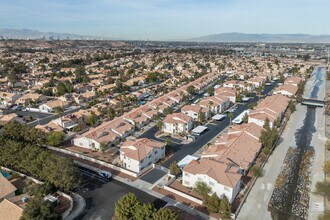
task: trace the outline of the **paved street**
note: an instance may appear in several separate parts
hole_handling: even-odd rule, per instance
[[[114,215],[115,203],[123,196],[129,192],[133,192],[142,202],[151,202],[158,208],[162,207],[167,203],[144,192],[113,179],[108,180],[100,176],[96,173],[87,169],[80,167],[80,172],[82,173],[84,181],[83,186],[76,192],[85,198],[86,202],[86,208],[82,215],[76,219],[91,220],[106,220],[111,219]]]
[[[178,162],[186,156],[188,155],[192,155],[216,136],[222,131],[229,125],[230,120],[228,117],[221,121],[215,121],[206,125],[208,127],[208,131],[199,136],[198,136],[196,140],[190,143],[186,144],[173,144],[172,150],[173,148],[174,155],[163,164],[162,165],[168,168],[173,161],[177,161]],[[234,112],[234,118],[244,111],[248,109],[248,104],[257,102],[258,98],[255,96],[248,102],[238,106],[240,107]],[[144,137],[158,140],[163,141],[155,137],[155,135],[159,129],[155,126],[150,129],[141,135],[140,137]],[[266,86],[264,91],[262,92],[262,96],[267,94],[275,87],[275,83],[271,86]]]
[[[41,117],[38,118],[40,119],[29,123],[27,124],[33,127],[39,124],[42,125],[44,125],[50,122],[50,121],[55,119],[59,117],[57,114],[52,114],[46,117],[39,118]],[[81,108],[82,107],[78,107],[76,108],[70,109],[63,112],[62,115],[66,115],[71,113],[79,111]],[[41,114],[46,114],[44,113],[35,112],[34,113]],[[33,113],[33,112],[28,112],[29,113]]]

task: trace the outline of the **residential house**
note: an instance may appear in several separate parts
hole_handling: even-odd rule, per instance
[[[256,88],[258,88],[262,86],[262,84],[263,86],[265,82],[265,78],[260,77],[256,76],[257,77],[253,77],[245,81],[250,84],[251,84]]]
[[[268,118],[271,127],[273,126],[275,121],[277,120],[281,120],[287,108],[289,100],[289,98],[283,95],[279,94],[274,94],[276,95],[269,96],[267,97],[258,104],[254,109],[250,111],[249,116],[248,122],[251,123],[251,122],[255,123],[260,126],[263,126],[267,118]]]
[[[120,139],[119,135],[118,135],[111,130],[110,125],[111,122],[104,122],[99,126],[95,128],[90,129],[89,131],[81,135],[77,135],[77,137],[72,140],[72,144],[76,146],[90,149],[94,149],[101,150],[101,144],[105,143],[108,146],[114,145],[116,141],[119,141]]]
[[[85,92],[81,94],[77,94],[74,98],[74,99],[77,104],[81,104],[92,101],[95,99],[96,95],[95,91],[89,91]]]
[[[61,107],[62,108],[66,108],[68,105],[68,103],[61,100],[55,100],[48,102],[41,105],[39,107],[40,110],[46,112],[55,112],[56,109]]]
[[[292,97],[293,96],[297,93],[298,87],[292,84],[285,84],[280,86],[279,86],[274,90],[273,94],[281,94],[288,97]]]
[[[125,141],[120,148],[120,158],[123,167],[134,172],[138,173],[146,167],[157,162],[161,159],[165,157],[165,143],[153,140],[146,138],[140,138],[142,139],[137,139],[133,141],[129,140]]]
[[[0,127],[2,127],[11,121],[15,121],[21,124],[25,123],[23,118],[18,116],[16,113],[9,113],[11,114],[1,115],[0,116]]]
[[[163,128],[163,132],[173,134],[186,133],[190,131],[192,129],[193,125],[193,118],[181,112],[182,113],[178,113],[168,114],[164,120],[163,121],[164,125]]]
[[[5,199],[1,202],[0,203],[0,219],[7,220],[20,220],[20,219],[22,216],[23,212],[23,208],[10,201],[6,199]]]
[[[150,120],[149,120],[150,118],[144,114],[143,113],[141,110],[142,109],[138,109],[134,111],[132,111],[122,116],[124,119],[133,125],[137,128],[141,128],[147,124]]]
[[[292,84],[290,85],[298,86],[299,83],[303,81],[304,81],[304,79],[300,77],[288,77],[284,82],[284,84]]]
[[[210,112],[208,108],[202,107],[198,105],[186,105],[182,107],[181,112],[193,118],[194,121],[198,121],[199,119],[199,114],[204,114],[204,116],[205,122],[210,116]]]
[[[15,196],[15,192],[17,189],[13,184],[0,173],[0,201],[1,201],[8,198]]]
[[[208,108],[212,114],[216,114],[221,113],[227,109],[230,105],[230,101],[229,98],[222,97],[216,96],[211,96],[213,97],[209,97],[201,99],[198,105],[204,108]]]
[[[5,106],[9,106],[13,105],[18,98],[22,96],[21,95],[17,93],[1,92],[0,93],[0,103]]]
[[[128,136],[134,132],[135,128],[132,124],[128,123],[123,117],[118,117],[120,118],[115,118],[114,120],[110,121],[109,126],[110,129],[117,135],[122,139],[123,139]]]
[[[227,134],[220,136],[213,145],[208,146],[201,154],[201,159],[196,161],[191,161],[188,165],[183,168],[183,185],[189,187],[193,188],[198,181],[204,181],[211,189],[214,192],[220,197],[224,195],[228,197],[230,202],[232,202],[239,192],[241,184],[241,179],[254,163],[256,157],[259,153],[261,148],[261,144],[259,140],[260,135],[263,128],[253,123],[238,125],[230,129]]]
[[[236,92],[234,88],[218,87],[220,88],[215,89],[214,95],[216,96],[220,95],[220,96],[228,98],[232,103],[235,103],[236,101]]]
[[[192,160],[188,165],[183,168],[182,180],[182,184],[190,188],[194,188],[197,182],[203,182],[207,184],[211,189],[211,193],[215,192],[221,199],[225,195],[231,203],[239,192],[241,185],[241,179],[243,175],[239,172],[239,168],[234,166],[229,166],[221,162],[217,161],[213,159],[202,158],[199,160]]]
[[[44,125],[38,125],[34,128],[39,129],[45,132],[45,133],[58,132],[64,132],[64,128],[59,125],[52,120],[48,124]]]
[[[33,93],[28,93],[18,98],[15,102],[16,104],[26,106],[33,103],[37,103],[42,102],[47,100],[47,97],[41,94]]]

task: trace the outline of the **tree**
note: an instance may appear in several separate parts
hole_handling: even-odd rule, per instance
[[[212,87],[208,87],[207,90],[207,92],[209,96],[213,96],[214,94],[214,87],[210,86]]]
[[[63,111],[64,113],[64,108],[61,106],[59,106],[55,108],[55,112],[61,119],[62,116]]]
[[[249,109],[253,109],[257,104],[258,103],[250,103],[247,105]]]
[[[330,182],[328,181],[325,181],[321,182],[317,182],[316,185],[316,189],[315,194],[325,196],[329,201],[330,197]]]
[[[270,122],[268,116],[265,120],[263,127],[263,128],[267,130],[267,131],[270,130]]]
[[[169,168],[170,172],[170,174],[177,176],[180,174],[181,174],[181,170],[176,161],[173,161]]]
[[[211,196],[206,199],[205,204],[207,208],[207,210],[211,213],[218,213],[220,208],[220,204],[221,200],[220,199],[215,192]]]
[[[236,102],[241,102],[242,100],[242,95],[238,92],[236,95]]]
[[[220,206],[220,212],[225,216],[223,217],[229,218],[231,215],[231,206],[227,197],[225,196],[221,199]]]
[[[324,214],[320,215],[318,218],[318,220],[329,220],[330,218],[330,211],[325,211]]]
[[[244,123],[248,123],[248,119],[249,117],[247,113],[243,116],[242,120]]]
[[[158,131],[162,131],[164,125],[163,121],[159,120],[156,124],[156,127],[160,130]]]
[[[96,122],[97,124],[98,119],[95,113],[92,111],[90,115],[87,120],[87,124],[91,126],[95,126]]]
[[[324,173],[328,175],[330,174],[330,161],[328,160],[326,161],[325,162],[323,168]]]
[[[201,124],[205,123],[205,114],[202,110],[198,112],[198,122]]]
[[[121,220],[133,219],[135,214],[140,207],[141,207],[141,203],[138,199],[138,198],[131,192],[125,195],[119,200],[118,201],[115,206],[115,214],[118,219]]]
[[[166,155],[170,155],[172,152],[172,145],[173,145],[170,137],[166,137],[165,141],[166,147],[165,145],[166,149],[165,155],[166,153]]]
[[[134,215],[134,219],[139,220],[153,220],[153,216],[157,211],[153,204],[147,203],[146,204],[142,204],[135,212]]]
[[[234,115],[231,111],[230,113],[229,111],[228,116],[230,120],[230,126],[232,122],[232,118],[234,117]]]
[[[22,125],[16,122],[11,122],[5,125],[0,136],[0,166],[6,166],[16,170],[27,175],[30,175],[43,181],[47,181],[63,191],[68,191],[77,187],[80,183],[80,179],[81,177],[71,159],[61,157],[43,147],[46,143],[46,135],[41,131],[37,129],[29,127],[28,125]]]
[[[157,212],[153,214],[153,219],[156,220],[177,220],[178,218],[178,214],[174,211],[172,209],[166,208],[162,208],[157,211]]]
[[[49,194],[56,192],[57,189],[54,186],[54,185],[48,182],[43,183],[45,184],[38,184],[34,183],[27,186],[23,189],[23,192],[26,193],[31,196],[42,197],[43,197]]]
[[[105,142],[101,142],[100,145],[100,150],[104,153],[108,148],[108,144]]]
[[[258,177],[257,178],[262,176],[263,174],[263,170],[258,165],[254,165],[251,169],[251,171],[254,177]]]
[[[112,119],[116,116],[116,112],[114,108],[110,107],[109,106],[108,111],[107,113],[110,118],[111,119]]]
[[[29,220],[33,219],[44,220],[57,220],[61,219],[61,216],[55,213],[53,210],[51,203],[43,200],[43,197],[33,197],[27,204],[23,211],[22,215],[20,219],[23,220]]]
[[[186,91],[192,96],[195,95],[196,91],[195,92],[195,87],[191,85],[189,86],[188,86]]]
[[[211,191],[211,187],[210,187],[204,182],[202,181],[198,181],[195,183],[194,190],[195,191],[202,196],[203,196],[203,198],[207,197],[209,193],[210,195]]]
[[[47,136],[47,144],[53,146],[59,146],[63,141],[65,137],[65,134],[61,131],[54,131],[50,133]]]
[[[78,66],[74,72],[75,78],[78,83],[84,82],[88,82],[89,81],[88,77],[86,73],[85,67],[81,66],[79,68]]]
[[[292,113],[296,111],[296,107],[293,101],[291,99],[288,104],[288,106],[290,110],[291,114]]]
[[[165,116],[169,114],[172,114],[174,112],[173,107],[169,106],[165,108],[163,112],[163,113]]]

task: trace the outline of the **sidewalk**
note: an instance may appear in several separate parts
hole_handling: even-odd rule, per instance
[[[73,193],[72,196],[72,200],[73,198],[75,208],[74,209],[64,220],[72,220],[76,218],[81,214],[82,214],[85,209],[86,205],[86,202],[84,198],[77,194]]]
[[[271,214],[268,210],[268,206],[274,187],[275,182],[281,170],[282,165],[287,151],[290,146],[295,146],[295,140],[296,139],[292,138],[297,128],[299,128],[303,125],[303,121],[301,119],[301,115],[305,114],[307,110],[305,106],[297,105],[297,111],[292,114],[280,138],[279,143],[275,149],[267,162],[264,167],[264,175],[257,179],[246,200],[246,201],[236,219],[243,220],[272,220]]]

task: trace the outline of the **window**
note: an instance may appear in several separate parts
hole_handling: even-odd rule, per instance
[[[215,186],[215,183],[211,181],[209,181],[209,185],[211,186]]]
[[[202,181],[204,180],[200,177],[198,177],[198,181]]]
[[[156,155],[158,153],[157,149],[154,153]]]
[[[190,177],[190,174],[185,172],[185,176],[188,177]]]
[[[230,191],[230,188],[225,186],[224,187],[225,192],[226,191]]]
[[[184,181],[184,185],[188,185],[189,187],[190,183],[189,181],[188,181]]]

